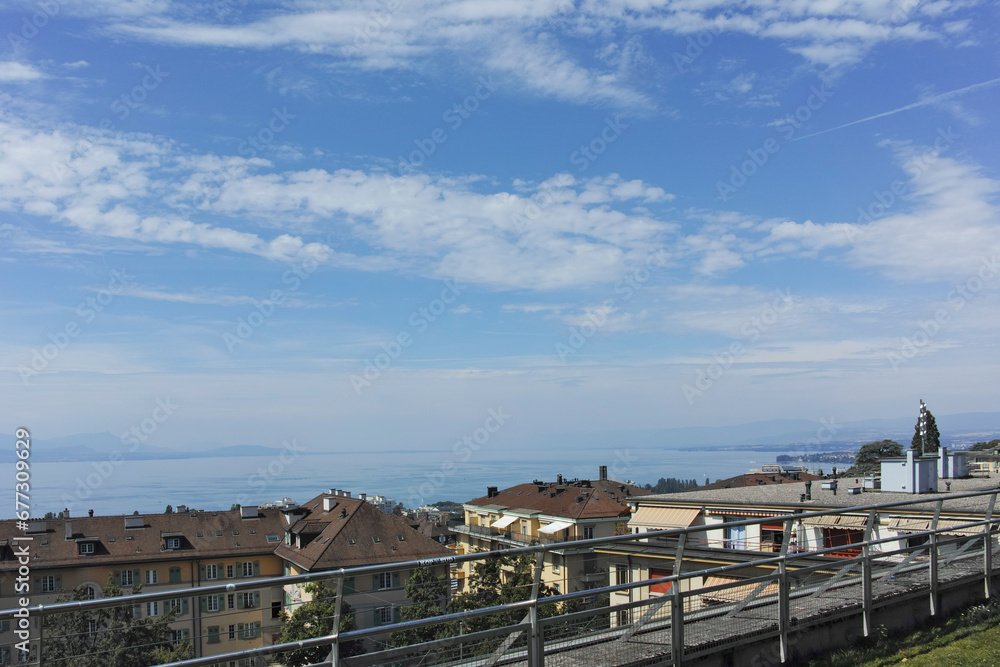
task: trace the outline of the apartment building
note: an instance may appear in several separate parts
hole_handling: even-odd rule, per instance
[[[228,580],[274,577],[282,573],[282,561],[273,553],[281,540],[284,522],[280,511],[247,507],[225,511],[190,510],[181,506],[177,512],[139,515],[70,517],[66,510],[59,519],[37,519],[29,521],[26,530],[19,530],[14,520],[0,521],[0,604],[4,608],[17,607],[14,585],[19,563],[14,553],[15,537],[30,537],[31,605],[50,604],[80,588],[92,599],[100,598],[103,587],[112,582],[129,592],[139,584],[144,593],[224,583]],[[175,642],[191,642],[196,658],[271,644],[281,628],[283,590],[279,587],[263,587],[257,591],[177,599],[167,602],[151,602],[133,608],[135,618],[158,617],[173,609],[177,618],[172,624]],[[0,645],[9,649],[16,639],[6,626],[0,638]]]
[[[576,541],[629,533],[628,521],[631,515],[628,498],[648,495],[648,491],[625,482],[608,479],[606,466],[600,466],[598,480],[564,479],[560,474],[554,482],[535,481],[501,490],[490,486],[485,496],[464,503],[464,524],[451,527],[458,536],[457,550],[461,553],[482,550],[492,550],[535,543],[567,542],[566,547],[547,552],[542,575],[543,583],[560,592],[571,592],[608,585],[608,571],[598,562],[591,548],[575,548],[572,543]],[[463,569],[456,568],[452,575],[459,581],[452,591],[462,593],[471,570],[467,563]]]
[[[300,505],[289,505],[280,509],[284,516],[283,541],[274,552],[283,562],[284,574],[290,575],[369,565],[377,565],[450,556],[453,552],[412,528],[405,519],[381,511],[372,503],[360,498],[353,498],[350,492],[332,489]],[[374,627],[400,620],[400,609],[408,603],[404,588],[412,570],[407,570],[346,579],[344,600],[352,607],[358,629]],[[312,599],[303,585],[285,586],[285,601],[290,610]],[[447,575],[447,565],[436,567],[437,574]]]

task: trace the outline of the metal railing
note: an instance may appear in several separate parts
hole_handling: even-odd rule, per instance
[[[199,667],[255,657],[280,661],[283,651],[321,647],[331,652],[326,664],[347,667],[393,663],[471,665],[527,664],[531,667],[559,663],[561,656],[585,649],[591,659],[608,664],[626,664],[657,656],[674,664],[715,651],[765,639],[777,639],[782,662],[789,658],[791,637],[822,621],[858,616],[865,637],[873,630],[872,613],[886,605],[927,596],[930,614],[938,614],[941,591],[954,586],[982,585],[985,598],[993,594],[993,577],[1000,574],[993,563],[999,519],[993,517],[997,490],[820,511],[804,512],[573,542],[574,549],[590,548],[605,559],[610,585],[547,596],[542,576],[547,552],[560,550],[562,543],[543,544],[386,565],[368,566],[94,600],[25,607],[29,616],[43,619],[58,613],[94,611],[119,606],[326,581],[336,589],[334,633],[324,637],[231,652],[172,663],[167,667]],[[345,579],[424,567],[455,567],[522,555],[534,558],[531,581],[521,601],[343,632],[338,632]],[[775,553],[772,545],[742,542],[731,564],[684,571],[700,552],[716,547],[708,531],[782,522],[784,539]],[[807,550],[791,548],[789,537],[798,521],[843,514],[867,517],[858,542]],[[930,521],[929,529],[876,538],[879,516],[898,509],[911,518],[914,505],[930,506],[920,516]],[[946,502],[977,497],[985,499],[985,507],[957,526],[937,527]],[[649,556],[673,565],[672,575],[633,580],[633,560]],[[367,641],[367,654],[341,657],[343,647]],[[425,639],[392,647],[407,631]],[[17,619],[25,612],[11,609],[0,611],[0,620]],[[38,647],[46,640],[41,630],[31,641]],[[970,511],[948,510],[948,515],[969,517]]]

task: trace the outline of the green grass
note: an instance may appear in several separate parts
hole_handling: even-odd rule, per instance
[[[995,602],[990,605],[976,605],[950,617],[941,624],[927,625],[905,635],[890,636],[882,628],[873,636],[853,647],[835,652],[807,663],[807,667],[885,667],[891,665],[902,665],[918,667],[995,667],[1000,666],[1000,603]]]

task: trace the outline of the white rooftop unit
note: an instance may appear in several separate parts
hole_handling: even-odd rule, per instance
[[[881,460],[881,492],[932,493],[938,491],[938,456],[917,456],[915,450],[908,450],[905,457],[899,458],[886,458]]]
[[[967,477],[969,475],[967,463],[967,452],[949,452],[946,447],[942,447],[938,464],[938,477],[942,479],[951,479]]]

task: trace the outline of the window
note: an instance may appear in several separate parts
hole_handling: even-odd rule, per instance
[[[159,616],[159,603],[154,601],[155,602],[148,602],[146,606],[146,610],[147,616],[152,617]]]
[[[392,607],[377,607],[375,610],[375,619],[376,625],[392,624]]]
[[[43,593],[50,592],[54,592],[56,588],[55,585],[55,580],[54,576],[50,575],[46,575],[41,577],[41,588]]]
[[[561,557],[557,554],[553,554],[553,566],[552,568],[554,573],[559,573],[561,568]]]
[[[217,564],[212,564],[205,566],[206,579],[210,580],[214,580],[219,578],[219,569]]]
[[[243,600],[243,608],[255,608],[255,597],[254,592],[242,592]]]
[[[595,526],[584,526],[583,531],[583,535],[584,539],[593,539],[595,536]]]
[[[92,635],[96,635],[98,630],[98,622],[92,619],[88,621],[88,634]]]
[[[188,641],[189,637],[190,631],[186,629],[182,629],[178,630],[171,630],[171,639],[173,644],[176,645]]]
[[[617,624],[620,626],[629,625],[631,622],[630,618],[630,614],[631,610],[619,610],[617,613]]]
[[[243,636],[244,639],[254,639],[256,636],[256,627],[255,623],[248,623],[244,625]]]
[[[79,549],[79,553],[82,555],[91,554],[95,553],[95,544],[92,542],[83,542],[78,545]]]
[[[243,574],[244,577],[254,577],[254,562],[245,562],[242,564]]]
[[[186,610],[186,600],[181,598],[177,598],[172,600],[168,601],[167,605],[167,609],[174,612],[175,614],[180,615],[187,613]]]
[[[378,590],[383,590],[392,588],[392,573],[380,573],[377,577],[377,586]]]
[[[277,619],[281,617],[281,611],[282,605],[280,601],[272,601],[271,606],[271,619]]]
[[[625,565],[616,565],[616,585],[619,585],[631,583],[631,569]]]
[[[121,572],[121,581],[123,586],[130,586],[134,585],[134,572],[131,570],[125,570]]]
[[[155,570],[147,570],[146,573],[146,579],[145,577],[146,584],[156,584],[158,580],[158,572]]]
[[[166,539],[166,549],[179,549],[181,545],[180,538],[176,537],[171,537]]]
[[[96,599],[97,595],[96,590],[93,586],[87,586],[85,589],[86,596],[88,600],[92,600]]]
[[[206,611],[211,612],[216,612],[220,611],[220,597],[216,595],[212,595],[207,597],[206,607]]]
[[[235,640],[236,638],[236,626],[231,624],[228,629],[228,636],[230,640]]]
[[[232,610],[236,608],[235,596],[234,592],[227,595],[227,603],[228,609]]]
[[[558,583],[553,583],[552,586],[553,589],[556,595],[560,594],[560,584]]]
[[[226,566],[226,578],[234,578],[234,566],[231,564],[227,565]]]

